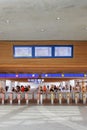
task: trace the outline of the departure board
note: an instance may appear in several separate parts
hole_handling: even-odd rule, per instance
[[[71,45],[36,45],[34,46],[35,45],[28,46],[30,45],[23,45],[25,46],[20,45],[16,46],[18,45],[14,45],[13,48],[13,52],[14,58],[72,58],[73,56],[73,46]]]
[[[27,57],[25,58],[29,57],[32,57],[32,47],[24,46],[15,46],[14,51],[14,57],[18,57],[20,58]]]
[[[55,47],[54,53],[55,51],[54,57],[72,57],[72,47],[70,46],[59,46]]]
[[[38,46],[40,47],[35,47],[35,57],[52,57],[52,47],[42,47]]]

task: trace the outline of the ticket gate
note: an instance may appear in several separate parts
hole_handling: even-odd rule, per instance
[[[28,105],[29,101],[28,97],[28,93],[25,93],[25,95],[26,105]]]
[[[43,94],[41,92],[40,97],[40,104],[43,104]]]
[[[5,96],[2,92],[1,96],[2,100],[2,106],[4,104]]]
[[[4,93],[6,94],[2,93],[0,94],[0,98],[1,104],[10,103],[10,104],[17,103],[18,103],[19,106],[21,103],[26,103],[27,106],[29,103],[36,102],[37,99],[37,104],[43,104],[43,101],[46,103],[54,104],[55,99],[55,95],[54,92],[43,93],[37,92],[39,93],[35,92],[34,95],[34,100],[33,97],[33,93],[31,92],[20,93],[19,91],[19,93],[13,92],[9,93]],[[81,103],[86,104],[87,100],[86,97],[87,99],[86,94],[87,94],[86,92],[82,93],[80,92],[79,94],[78,92],[74,93],[70,92],[72,93],[68,92],[64,93],[62,92],[58,92],[56,96],[56,98],[59,104],[62,104],[63,102],[63,98],[64,100],[64,104],[66,100],[67,104],[70,104],[71,98],[73,102],[72,103],[76,104]]]
[[[40,102],[40,93],[38,91],[37,96],[37,104],[41,103]]]
[[[10,105],[12,104],[13,96],[13,94],[11,93],[9,93]]]
[[[76,105],[79,101],[79,93],[75,93],[75,103]]]
[[[68,91],[66,94],[67,102],[67,104],[70,104],[70,93]]]
[[[83,93],[82,97],[83,99],[83,104],[86,104],[86,93]]]
[[[54,92],[51,92],[51,104],[54,104]]]
[[[18,103],[19,106],[21,102],[21,94],[19,92],[17,95]]]
[[[62,93],[60,93],[58,94],[59,100],[59,104],[62,104]]]

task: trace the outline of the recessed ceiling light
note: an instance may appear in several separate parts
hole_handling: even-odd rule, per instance
[[[56,20],[60,20],[60,17],[57,17]]]

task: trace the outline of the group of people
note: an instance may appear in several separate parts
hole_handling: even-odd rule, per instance
[[[26,86],[22,85],[21,86],[17,85],[16,87],[12,87],[11,91],[14,92],[25,92],[30,91],[30,85]],[[8,92],[9,88],[9,86],[5,86],[5,91]]]
[[[15,87],[12,88],[12,92],[26,92],[30,91],[30,85],[26,86],[20,85],[22,86],[17,85],[15,89]]]
[[[85,86],[81,86],[77,84],[77,85],[73,87],[74,86],[68,85],[63,86],[61,85],[57,86],[52,84],[51,85],[48,89],[48,87],[44,85],[45,86],[39,86],[39,90],[42,92],[40,93],[45,92],[50,92],[48,91],[53,92],[86,92],[87,90],[86,91],[87,87]]]
[[[44,85],[45,86],[39,86],[39,90],[45,92],[49,91],[52,92],[65,91],[63,90],[70,91],[71,91],[71,87],[70,86],[68,87],[67,85],[63,87],[59,86],[58,86],[51,84],[51,85],[48,89],[48,87]]]
[[[61,85],[57,86],[52,84],[50,86],[46,85],[48,86],[45,85],[41,86],[41,85],[38,87],[40,92],[42,93],[45,92],[43,93],[48,92],[86,92],[87,90],[86,91],[87,87],[83,86],[75,85],[77,86],[73,87],[71,85],[67,85],[63,86]],[[14,92],[26,92],[30,91],[31,88],[30,85],[26,86],[22,85],[21,86],[17,85],[16,87],[12,87],[11,91]],[[3,93],[8,92],[9,86],[6,86],[5,89],[0,85],[0,93]]]

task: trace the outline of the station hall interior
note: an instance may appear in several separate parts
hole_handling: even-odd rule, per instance
[[[48,0],[0,0],[0,130],[24,130],[26,127],[26,130],[39,130],[43,129],[54,130],[65,130],[63,129],[72,130],[87,130],[87,67],[87,0],[52,0],[54,1]]]

